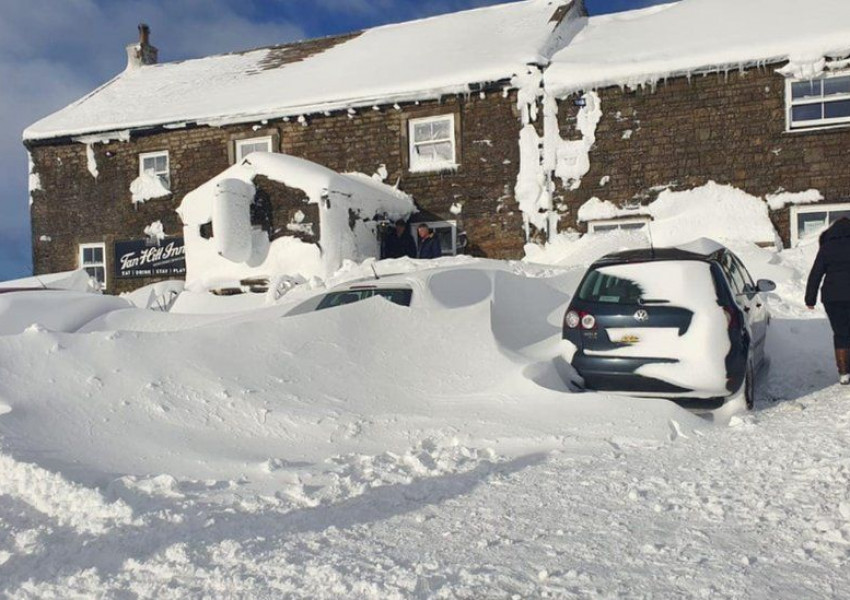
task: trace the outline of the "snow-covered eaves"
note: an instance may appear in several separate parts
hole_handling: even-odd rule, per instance
[[[581,0],[526,0],[366,30],[361,33],[179,62],[158,64],[125,71],[84,98],[28,127],[23,139],[34,141],[107,131],[161,127],[187,123],[220,125],[435,98],[446,94],[464,93],[481,84],[508,80],[528,64],[547,64],[553,53],[563,47],[575,33],[574,22],[585,14]]]
[[[790,61],[785,73],[798,76],[813,76],[824,70],[827,59],[844,59],[850,52],[850,2],[842,0],[681,0],[645,9],[588,18],[582,31],[564,48],[555,54],[545,76],[546,88],[560,97],[579,91],[612,86],[637,87],[651,85],[670,77],[741,68]]]

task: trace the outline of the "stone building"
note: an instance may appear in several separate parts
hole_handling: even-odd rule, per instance
[[[128,69],[88,96],[28,128],[23,137],[30,154],[33,249],[36,274],[85,266],[115,293],[180,273],[179,261],[125,274],[117,270],[120,253],[157,251],[167,239],[179,243],[183,226],[175,211],[187,194],[253,151],[283,152],[338,171],[372,174],[412,196],[419,210],[411,220],[437,226],[447,251],[497,258],[521,258],[526,241],[543,241],[560,230],[598,231],[622,227],[640,227],[651,218],[641,209],[662,190],[695,188],[710,181],[731,185],[763,199],[786,245],[848,211],[850,176],[842,163],[850,137],[850,78],[841,75],[850,51],[850,8],[816,0],[802,16],[792,2],[766,16],[755,1],[693,0],[610,16],[588,18],[581,0],[526,0],[352,34],[162,65],[144,27],[138,43],[128,47]],[[580,209],[592,200],[617,207],[611,219],[580,219]],[[848,13],[825,15],[819,5]]]

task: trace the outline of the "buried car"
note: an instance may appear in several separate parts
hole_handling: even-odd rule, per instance
[[[732,397],[743,397],[748,408],[753,408],[757,375],[766,364],[765,343],[770,315],[762,294],[776,288],[772,281],[765,280],[753,281],[743,264],[730,250],[710,240],[699,241],[676,248],[631,250],[607,255],[591,265],[585,274],[564,316],[562,337],[576,347],[570,362],[588,389],[626,393],[635,396],[666,397],[691,408],[709,409],[718,407]]]

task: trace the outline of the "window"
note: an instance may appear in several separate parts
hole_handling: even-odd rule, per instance
[[[241,162],[244,158],[254,152],[273,152],[273,143],[272,136],[267,136],[263,137],[238,140],[235,141],[235,157],[237,163]]]
[[[443,256],[455,256],[458,252],[458,239],[456,222],[452,221],[439,221],[437,222],[423,222],[411,224],[411,229],[417,245],[417,250],[421,241],[418,236],[418,227],[423,224],[429,226],[439,240]]]
[[[81,244],[79,247],[79,266],[86,271],[92,280],[96,282],[102,288],[107,286],[105,254],[105,245],[102,243],[95,243],[91,244]]]
[[[455,120],[454,115],[444,115],[444,116],[413,119],[409,121],[410,161],[409,168],[411,172],[425,172],[456,168]]]
[[[791,238],[792,246],[796,246],[803,240],[819,235],[823,230],[843,217],[850,218],[850,203],[842,204],[827,204],[804,206],[796,206],[791,208]]]
[[[358,302],[375,296],[379,296],[395,304],[406,307],[410,306],[412,295],[412,290],[407,288],[353,288],[347,291],[327,293],[317,306],[316,311]]]
[[[827,75],[819,78],[808,80],[787,80],[786,86],[787,125],[789,130],[828,126],[846,123],[850,123],[850,74],[843,75]]]
[[[140,176],[146,173],[158,177],[166,189],[171,190],[169,163],[169,155],[167,151],[140,154]]]
[[[601,233],[620,230],[627,231],[631,231],[644,230],[650,221],[649,217],[637,217],[633,218],[602,220],[592,221],[588,222],[588,233]]]

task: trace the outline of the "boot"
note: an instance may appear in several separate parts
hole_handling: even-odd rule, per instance
[[[836,361],[838,367],[840,379],[840,383],[844,385],[850,385],[850,348],[835,349]]]

